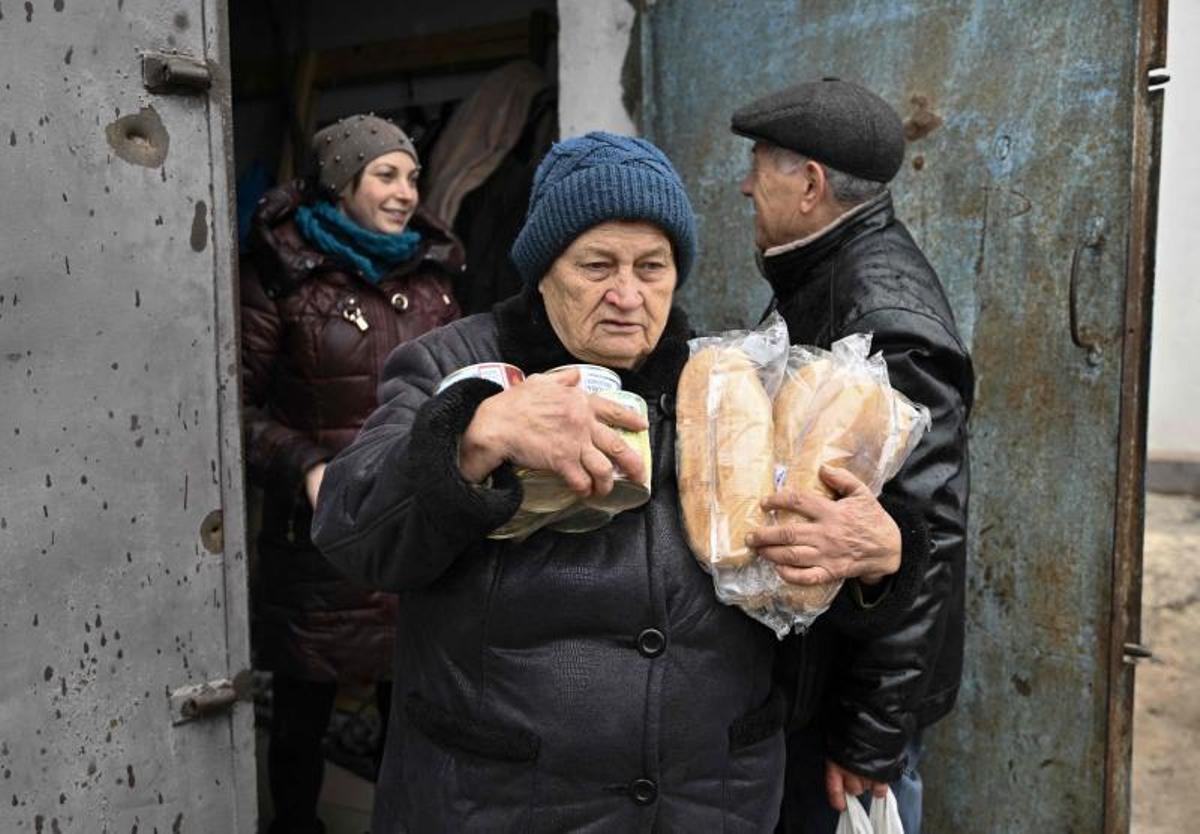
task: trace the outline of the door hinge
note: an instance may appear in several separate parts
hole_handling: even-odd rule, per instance
[[[206,62],[188,55],[147,52],[141,55],[142,74],[144,87],[151,92],[160,93],[204,93],[212,86],[212,74]]]
[[[1162,89],[1169,82],[1171,77],[1168,71],[1164,66],[1157,68],[1152,68],[1147,71],[1147,83],[1148,89],[1152,91]]]
[[[228,712],[237,701],[251,701],[252,691],[252,674],[248,671],[241,671],[231,679],[220,679],[200,684],[184,686],[171,691],[169,697],[172,724],[177,725]]]
[[[1153,651],[1147,646],[1136,643],[1125,643],[1123,647],[1124,658],[1127,663],[1135,663],[1139,660],[1153,658]]]

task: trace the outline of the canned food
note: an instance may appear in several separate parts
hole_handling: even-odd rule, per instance
[[[521,382],[525,379],[524,373],[518,368],[510,364],[498,362],[488,362],[470,365],[459,369],[446,376],[439,384],[435,390],[435,394],[440,393],[450,386],[464,379],[473,378],[481,378],[495,383],[506,389]]]
[[[519,509],[515,515],[506,523],[489,534],[488,538],[495,540],[513,539],[520,541],[545,526],[555,518],[554,514],[540,513]]]
[[[614,428],[623,440],[642,458],[646,476],[642,482],[632,481],[619,470],[615,472],[613,489],[608,495],[588,497],[584,503],[591,507],[613,514],[645,504],[650,498],[650,491],[652,461],[648,429],[636,432],[620,428]],[[646,418],[649,411],[645,400],[633,392],[618,390],[600,392],[600,396],[614,401]]]
[[[579,385],[589,394],[618,391],[622,388],[619,376],[613,371],[598,365],[584,364],[571,364],[557,367],[546,372],[552,374],[567,371],[574,369],[579,371],[580,377]]]
[[[560,476],[553,472],[519,467],[515,472],[522,485],[523,498],[520,507],[512,519],[489,535],[491,539],[509,539],[522,540],[543,527],[559,532],[580,533],[596,530],[609,522],[615,514],[645,504],[650,496],[651,453],[648,430],[636,431],[614,428],[623,440],[642,457],[645,468],[644,482],[633,481],[618,470],[614,474],[614,485],[609,494],[581,500],[570,490]],[[612,372],[598,366],[574,365],[555,369],[551,373],[574,367],[580,369],[582,386],[645,417],[648,411],[645,401],[635,393],[619,390],[619,378]]]
[[[521,467],[516,469],[516,474],[521,482],[523,493],[521,509],[539,513],[550,513],[559,512],[575,502],[576,497],[559,475],[551,471],[539,470],[532,470]]]
[[[613,513],[606,510],[580,503],[573,507],[558,514],[548,528],[555,531],[565,533],[582,533],[596,530],[606,525],[612,519]]]

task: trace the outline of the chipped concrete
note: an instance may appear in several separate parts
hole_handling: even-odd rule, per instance
[[[1197,830],[1198,807],[1194,794],[1194,777],[1200,766],[1200,699],[1195,696],[1200,675],[1200,589],[1200,498],[1149,494],[1147,503],[1144,567],[1142,631],[1143,642],[1152,648],[1155,657],[1139,665],[1136,684],[1133,765],[1133,834],[1164,834]]]

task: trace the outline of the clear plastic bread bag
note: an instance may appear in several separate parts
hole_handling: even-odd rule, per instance
[[[930,425],[929,409],[915,404],[890,386],[886,364],[880,354],[870,355],[871,334],[853,334],[833,344],[830,352],[807,346],[791,347],[782,384],[774,400],[773,418],[774,426],[775,483],[777,490],[836,497],[818,475],[823,466],[845,470],[857,477],[877,496],[885,483],[895,475]],[[774,574],[770,582],[769,599],[758,613],[750,613],[782,636],[792,629],[805,629],[831,605],[842,584],[840,580],[816,586],[800,586],[787,583]],[[801,514],[777,511],[774,523],[783,524],[807,521]]]
[[[751,614],[767,604],[776,578],[772,565],[758,560],[744,542],[747,531],[771,522],[760,502],[774,490],[772,399],[781,382],[788,350],[787,326],[778,314],[773,314],[753,331],[733,331],[689,341],[690,357],[680,377],[676,400],[677,450],[676,461],[682,517],[689,544],[700,565],[713,576],[716,595],[722,603],[739,606]]]

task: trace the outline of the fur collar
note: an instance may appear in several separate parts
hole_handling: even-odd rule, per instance
[[[499,347],[504,360],[522,369],[527,374],[542,372],[557,366],[581,361],[571,355],[561,343],[549,322],[541,295],[533,287],[496,304],[493,310],[497,325]],[[673,394],[681,371],[688,357],[687,341],[692,335],[686,314],[680,307],[673,307],[658,345],[638,368],[633,370],[615,369],[621,379],[623,388],[639,394],[648,400],[664,393]]]

